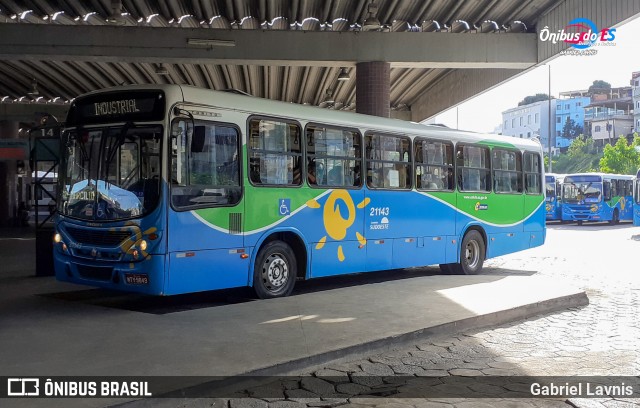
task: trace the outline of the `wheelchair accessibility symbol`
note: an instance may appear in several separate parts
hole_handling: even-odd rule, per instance
[[[279,199],[279,215],[281,216],[285,216],[290,215],[290,199]]]

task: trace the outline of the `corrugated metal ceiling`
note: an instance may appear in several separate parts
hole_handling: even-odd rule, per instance
[[[436,31],[453,32],[468,31],[473,35],[508,35],[509,31],[533,30],[539,17],[559,1],[551,0],[373,0],[231,0],[221,1],[199,0],[170,0],[154,2],[146,0],[123,0],[119,9],[119,1],[107,0],[0,0],[0,24],[37,24],[104,25],[111,16],[119,24],[155,27],[199,27],[203,29],[358,30],[368,16],[374,16],[381,22],[383,31]],[[0,60],[0,100],[34,99],[63,101],[88,91],[125,83],[178,83],[218,89],[235,88],[260,97],[298,103],[305,103],[338,109],[355,109],[355,68],[350,68],[351,81],[335,82],[340,68],[330,67],[281,67],[248,65],[164,64],[168,74],[160,74],[156,64],[120,62],[114,63],[66,61]],[[446,69],[423,69],[391,68],[391,105],[393,109],[405,110],[450,70]],[[326,88],[333,88],[334,105],[324,104]],[[36,82],[38,92],[33,92]]]

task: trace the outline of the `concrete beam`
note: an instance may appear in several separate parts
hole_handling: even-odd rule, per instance
[[[443,77],[423,94],[418,100],[411,105],[411,113],[413,121],[420,122],[476,96],[524,72],[526,70],[502,69],[462,69],[460,70],[453,70]]]
[[[354,66],[359,62],[382,61],[391,63],[393,67],[430,68],[503,68],[524,69],[537,63],[537,50],[536,35],[529,33],[478,34],[472,33],[370,32],[322,32],[259,30],[231,30],[131,27],[17,24],[0,24],[0,60],[72,60],[81,61],[175,63],[318,66]]]
[[[45,104],[33,103],[29,104],[19,103],[0,103],[0,121],[11,121],[38,124],[41,117],[47,114],[52,115],[57,118],[59,122],[64,122],[70,105]]]

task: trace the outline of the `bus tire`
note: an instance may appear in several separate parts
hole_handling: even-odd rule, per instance
[[[578,222],[577,220],[577,225],[580,226],[581,226],[583,225],[583,221],[579,220]]]
[[[462,241],[460,253],[460,263],[451,264],[451,271],[453,274],[464,275],[471,275],[478,274],[482,269],[485,256],[485,243],[481,234],[476,230],[470,230],[465,235]]]
[[[253,286],[256,295],[261,299],[265,299],[281,297],[286,297],[291,293],[294,287],[297,275],[297,266],[295,256],[290,246],[284,242],[280,241],[272,241],[265,245],[260,251],[257,257],[254,269]]]
[[[619,212],[617,208],[613,211],[612,219],[608,222],[612,225],[615,225],[619,223]]]

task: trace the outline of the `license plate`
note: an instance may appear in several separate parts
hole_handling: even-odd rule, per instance
[[[148,275],[144,274],[125,274],[125,281],[127,284],[138,285],[145,285],[149,284],[149,282]]]

